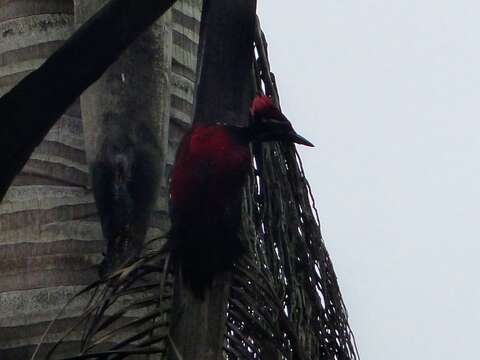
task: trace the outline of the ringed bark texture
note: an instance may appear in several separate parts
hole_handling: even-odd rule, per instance
[[[101,241],[98,224],[87,220],[95,211],[92,195],[86,191],[88,177],[85,154],[79,102],[75,102],[50,131],[34,152],[22,171],[15,179],[0,207],[0,302],[2,310],[0,314],[0,358],[4,360],[28,358],[46,326],[59,311],[64,303],[82,286],[95,279],[95,266],[101,246]],[[0,96],[35,69],[73,33],[73,0],[10,1],[0,0]],[[62,317],[49,342],[53,341],[59,333],[75,320],[82,308],[82,303],[76,303],[68,314]],[[78,339],[79,334],[73,334],[71,341]]]
[[[0,302],[2,310],[0,316],[0,358],[4,360],[29,358],[47,326],[68,300],[85,285],[96,279],[103,243],[101,231],[89,182],[86,150],[90,156],[95,150],[91,135],[84,138],[80,101],[77,101],[53,127],[16,179],[0,206]],[[139,76],[152,75],[151,86],[143,87],[139,84],[129,84],[137,93],[123,96],[116,93],[114,110],[137,107],[141,116],[155,122],[156,134],[165,155],[165,171],[149,234],[157,234],[167,229],[168,221],[166,190],[166,177],[172,164],[176,148],[184,132],[190,126],[193,103],[193,94],[202,0],[184,0],[179,2],[137,43],[149,54],[155,53],[158,68],[150,67]],[[74,32],[74,1],[69,0],[0,0],[0,97],[19,81],[37,67]],[[46,340],[47,344],[55,342],[61,334],[75,322],[85,306],[86,298],[77,300],[60,319]],[[80,330],[71,335],[66,346],[56,355],[67,354],[77,345],[81,335]],[[113,87],[122,83],[121,75],[106,86],[108,92],[118,91]],[[132,53],[126,53],[124,63],[134,68]],[[88,111],[97,111],[94,106],[104,106],[100,101],[88,107]],[[45,346],[36,357],[40,359],[49,346]],[[92,1],[75,1],[77,7]],[[133,78],[126,73],[126,82],[139,78]],[[90,91],[98,91],[100,85],[94,85]],[[98,123],[90,123],[96,132]],[[86,130],[88,121],[95,121],[85,117]]]

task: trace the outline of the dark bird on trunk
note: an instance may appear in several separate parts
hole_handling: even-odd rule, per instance
[[[170,244],[174,261],[181,267],[183,280],[198,298],[203,298],[205,289],[211,285],[213,279],[217,274],[231,270],[234,263],[241,256],[243,251],[239,235],[241,216],[241,202],[242,188],[246,180],[252,159],[249,144],[253,142],[284,141],[313,146],[310,142],[296,133],[288,120],[274,104],[270,98],[265,96],[258,96],[252,101],[251,112],[251,124],[246,127],[238,127],[219,123],[213,124],[195,124],[183,138],[178,149],[171,176],[170,195],[171,228],[169,234]]]
[[[111,122],[116,125],[109,126],[97,158],[92,165],[92,180],[95,200],[101,222],[103,235],[106,242],[104,254],[105,258],[100,265],[99,272],[102,277],[113,271],[122,264],[137,257],[142,253],[144,241],[157,195],[157,191],[160,174],[161,154],[154,132],[147,126],[139,123],[134,126],[120,126],[120,119],[114,118]]]

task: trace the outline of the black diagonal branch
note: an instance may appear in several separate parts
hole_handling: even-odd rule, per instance
[[[0,178],[0,200],[2,200],[15,175],[21,170],[33,151],[56,121],[63,113],[87,87],[98,79],[105,71],[135,39],[139,35],[174,4],[176,0],[112,0],[94,16],[74,33],[72,37],[39,68],[24,79],[0,99],[0,158],[3,168]]]

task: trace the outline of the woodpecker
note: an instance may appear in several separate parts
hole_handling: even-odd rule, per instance
[[[238,235],[241,221],[241,194],[252,160],[249,144],[253,142],[282,141],[293,142],[308,146],[314,146],[310,142],[296,133],[288,120],[274,104],[270,98],[265,96],[257,96],[253,101],[250,109],[251,119],[250,126],[240,127],[218,123],[214,124],[196,124],[185,134],[178,148],[171,175],[170,190],[170,204],[171,228],[168,235],[173,258],[181,269],[183,280],[198,298],[203,298],[205,289],[211,285],[213,279],[217,274],[231,270],[234,263],[244,252]]]

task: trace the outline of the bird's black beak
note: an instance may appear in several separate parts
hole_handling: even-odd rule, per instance
[[[305,138],[294,131],[293,127],[292,127],[287,136],[287,140],[295,143],[311,147],[314,147],[314,144],[313,144]],[[282,121],[288,122],[291,127],[291,123],[286,116],[282,114]]]
[[[302,136],[295,132],[289,120],[282,114],[281,115],[280,119],[276,118],[268,118],[253,124],[254,128],[252,137],[253,141],[265,142],[268,141],[282,141],[291,142],[311,147],[315,147],[313,144]]]
[[[302,136],[298,134],[294,131],[292,129],[292,132],[288,135],[289,139],[288,140],[295,143],[311,147],[314,147],[314,145],[309,141]]]

